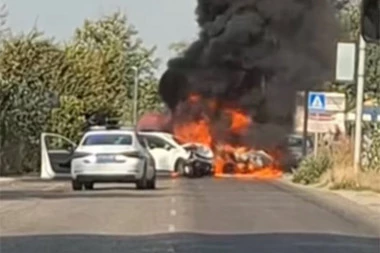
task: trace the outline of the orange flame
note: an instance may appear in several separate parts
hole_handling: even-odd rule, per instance
[[[273,163],[263,168],[259,168],[254,163],[245,161],[244,162],[238,161],[234,158],[237,155],[243,155],[253,150],[251,148],[243,146],[237,146],[227,143],[220,143],[220,140],[213,139],[212,132],[212,126],[208,118],[204,117],[197,121],[175,124],[174,127],[174,134],[181,142],[196,142],[204,144],[213,150],[215,156],[214,165],[215,176],[218,177],[233,176],[241,178],[248,178],[271,179],[280,177],[282,175],[282,171]],[[253,123],[247,115],[242,111],[233,107],[224,105],[221,109],[224,113],[230,116],[231,122],[229,129],[230,133],[235,134],[243,134],[248,128]],[[192,104],[200,102],[202,98],[196,94],[192,94],[188,99],[188,103]],[[206,104],[208,105],[210,109],[215,110],[217,104],[215,100],[208,100]]]

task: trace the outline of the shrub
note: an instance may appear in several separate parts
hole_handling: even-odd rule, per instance
[[[322,182],[326,182],[330,189],[340,189],[363,190],[372,190],[380,192],[380,170],[375,168],[377,164],[372,168],[365,165],[362,170],[355,172],[353,165],[353,160],[354,152],[353,143],[347,138],[342,138],[342,139],[334,143],[329,147],[320,148],[320,152],[317,157],[311,156],[302,161],[299,169],[293,172],[293,182],[304,184],[313,184]],[[377,157],[369,160],[368,164],[374,164],[378,161],[380,153],[377,152],[379,145],[379,139],[375,138],[372,138],[371,149],[362,150],[368,155],[377,153]]]
[[[293,182],[304,184],[313,184],[318,182],[321,177],[326,171],[332,167],[333,162],[331,158],[326,151],[322,151],[319,155],[315,156],[311,156],[307,157],[302,161],[298,170],[294,171]]]

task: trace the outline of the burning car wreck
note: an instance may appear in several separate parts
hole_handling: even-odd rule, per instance
[[[229,152],[224,150],[219,152],[225,162],[222,169],[222,174],[233,174],[237,173],[242,174],[249,174],[256,170],[257,171],[266,168],[270,166],[275,162],[272,156],[271,156],[264,151],[260,150],[260,151],[240,149],[236,149]]]
[[[155,141],[148,138],[148,136],[158,138],[164,143],[168,141],[167,146],[171,146],[176,154],[173,154],[169,152],[164,152],[167,156],[161,156],[161,159],[170,160],[181,152],[182,154],[179,164],[178,159],[174,159],[175,165],[170,166],[174,168],[174,172],[178,173],[182,176],[191,177],[200,177],[213,174],[214,162],[214,155],[211,149],[202,143],[198,143],[182,141],[171,133],[169,125],[170,123],[170,115],[162,113],[147,113],[141,117],[137,124],[137,128],[141,136],[147,138],[147,143]],[[158,153],[157,148],[152,152],[153,153]]]
[[[190,152],[190,156],[186,163],[184,170],[183,175],[187,177],[196,177],[209,176],[213,175],[214,171],[214,155],[211,149],[204,145],[200,143],[187,143],[182,145],[186,150]]]
[[[215,176],[227,174],[248,175],[255,177],[279,177],[287,166],[287,162],[291,153],[288,149],[286,137],[294,131],[294,117],[296,109],[296,92],[317,88],[332,77],[335,62],[336,28],[333,9],[329,1],[325,0],[238,0],[198,0],[196,12],[200,31],[198,39],[191,44],[184,53],[168,62],[168,68],[161,78],[159,86],[159,94],[171,112],[171,133],[186,143],[202,143],[214,152],[214,172]],[[246,150],[241,154],[240,149]]]

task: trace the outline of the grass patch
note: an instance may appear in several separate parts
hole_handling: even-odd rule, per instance
[[[320,148],[319,154],[315,157],[308,157],[300,164],[300,168],[293,172],[293,182],[307,185],[314,184],[319,184],[334,190],[340,189],[355,190],[370,190],[380,192],[380,168],[363,169],[355,173],[353,165],[353,144],[348,139],[344,139],[328,147]]]

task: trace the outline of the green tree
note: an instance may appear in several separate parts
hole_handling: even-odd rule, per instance
[[[50,111],[54,104],[51,98],[54,93],[51,87],[56,86],[55,82],[59,79],[52,70],[56,69],[60,64],[64,58],[62,53],[51,40],[42,38],[40,33],[33,31],[32,33],[10,38],[2,41],[0,46],[0,105],[0,131],[1,135],[0,150],[4,151],[1,159],[3,165],[5,157],[4,152],[8,152],[22,154],[23,159],[17,160],[21,163],[12,166],[14,170],[21,170],[21,167],[30,168],[37,166],[34,162],[38,156],[36,149],[38,145],[40,133],[46,129],[47,125],[46,123],[49,119]],[[13,159],[14,155],[9,154],[7,155]]]
[[[365,76],[364,95],[364,101],[371,101],[380,106],[380,44],[366,44]],[[364,122],[363,125],[363,132],[367,140],[371,140],[368,143],[364,142],[362,155],[363,167],[368,170],[378,170],[380,165],[380,145],[379,130],[380,124]],[[342,29],[341,39],[344,40],[358,41],[360,33],[360,9],[356,6],[351,6],[341,11],[339,16],[341,21]],[[348,110],[352,110],[356,105],[356,89],[357,91],[356,83],[343,85],[334,83],[330,85],[330,89],[336,91],[344,92],[347,97]],[[348,127],[353,127],[351,123]]]
[[[86,114],[101,113],[105,113],[111,116],[120,116],[125,115],[129,117],[125,112],[130,110],[133,95],[134,73],[133,68],[137,67],[140,73],[141,83],[145,84],[143,95],[148,97],[142,97],[144,103],[140,103],[140,108],[145,109],[149,109],[158,103],[157,99],[151,99],[157,92],[156,81],[153,77],[154,71],[157,67],[157,59],[154,58],[155,48],[148,49],[143,46],[141,39],[137,38],[137,32],[132,26],[128,24],[126,16],[118,12],[111,15],[105,16],[98,20],[93,21],[89,20],[85,21],[82,27],[77,29],[73,39],[67,48],[67,58],[72,64],[75,74],[75,81],[67,82],[66,86],[62,89],[63,93],[76,96],[84,101],[84,109]],[[148,93],[144,92],[148,89]]]
[[[380,45],[372,44],[367,44],[366,51],[365,80],[364,101],[372,100],[376,100],[380,103]],[[358,41],[359,37],[360,27],[360,9],[355,6],[351,6],[344,9],[339,13],[339,17],[341,22],[341,39],[344,40],[354,41]],[[328,88],[333,91],[337,91],[346,93],[347,99],[348,110],[352,110],[356,105],[356,83],[352,84],[347,84],[343,85],[338,83],[331,83]]]
[[[43,37],[41,33],[35,30],[26,35],[2,37],[0,45],[0,173],[9,170],[18,171],[25,170],[34,170],[38,168],[40,135],[43,130],[61,134],[74,140],[80,139],[85,123],[85,116],[94,113],[105,113],[111,116],[126,116],[126,120],[130,120],[134,78],[134,67],[138,68],[141,87],[139,91],[139,113],[156,108],[161,103],[157,91],[157,81],[154,75],[158,62],[154,57],[155,48],[148,49],[144,47],[141,40],[137,36],[137,32],[127,21],[126,17],[117,12],[94,21],[86,20],[83,26],[77,29],[72,40],[63,45],[57,44],[53,40]],[[57,106],[54,95],[58,95],[59,108],[53,108]],[[16,155],[23,159],[13,159]]]

